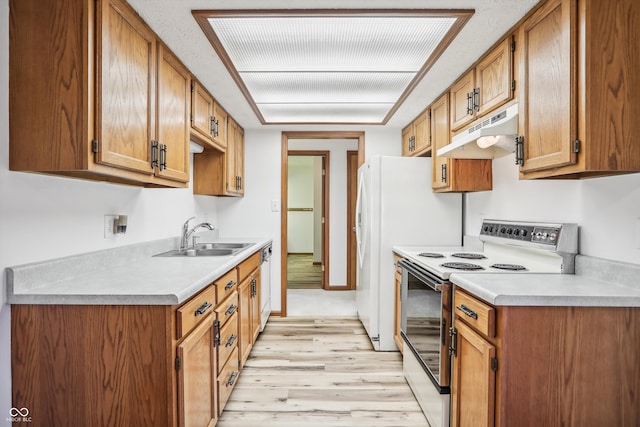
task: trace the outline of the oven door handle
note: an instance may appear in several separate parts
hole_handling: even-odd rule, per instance
[[[432,275],[406,258],[403,258],[398,261],[397,265],[402,268],[406,270],[415,276],[432,289],[437,292],[442,292],[442,285],[444,282],[440,279]]]

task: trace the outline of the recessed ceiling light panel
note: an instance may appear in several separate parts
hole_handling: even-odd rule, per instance
[[[472,10],[442,11],[420,10],[371,10],[274,10],[196,11],[194,15],[220,57],[263,123],[363,123],[384,124],[391,116],[448,45],[472,14]]]
[[[365,17],[359,16],[325,17],[315,16],[311,17],[249,18],[211,18],[209,22],[228,54],[238,72],[253,71],[381,71],[418,72],[433,51],[455,22],[455,18],[425,17]]]
[[[380,102],[395,103],[399,97],[414,77],[414,73],[359,73],[337,72],[333,73],[319,72],[276,72],[272,73],[239,73],[257,104],[272,102],[277,99],[280,103],[307,103],[312,100],[319,103],[336,102],[352,102],[357,99],[359,103],[368,102]]]

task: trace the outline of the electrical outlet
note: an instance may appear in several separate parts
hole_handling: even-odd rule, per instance
[[[104,238],[113,238],[115,237],[114,228],[114,224],[118,216],[116,215],[104,215]]]

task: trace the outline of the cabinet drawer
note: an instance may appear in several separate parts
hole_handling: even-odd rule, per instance
[[[218,305],[215,309],[216,315],[221,327],[225,325],[228,320],[238,311],[238,293],[234,291],[227,299]]]
[[[178,309],[176,313],[177,317],[177,340],[188,333],[193,329],[209,314],[213,311],[216,304],[216,288],[209,286]]]
[[[217,349],[217,358],[218,374],[220,374],[231,353],[237,348],[239,335],[238,334],[238,314],[234,313],[225,324],[221,328],[219,337],[220,339]]]
[[[218,415],[221,415],[232,390],[235,385],[238,378],[239,372],[238,350],[236,348],[233,352],[227,363],[221,371],[217,378],[218,388]]]
[[[217,298],[216,303],[219,304],[235,291],[237,290],[238,284],[238,279],[237,270],[234,268],[218,279],[214,282],[214,286],[216,290],[216,296]]]
[[[471,326],[479,332],[489,337],[495,337],[495,308],[479,300],[456,289],[454,292],[454,307],[456,318],[460,319]]]
[[[251,256],[240,264],[238,266],[238,280],[241,282],[254,270],[259,266],[260,262],[260,252],[257,252]]]

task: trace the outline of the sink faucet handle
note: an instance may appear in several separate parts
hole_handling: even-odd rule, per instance
[[[201,236],[198,236],[194,234],[191,238],[192,238],[192,247],[195,248],[197,243],[197,239]]]

